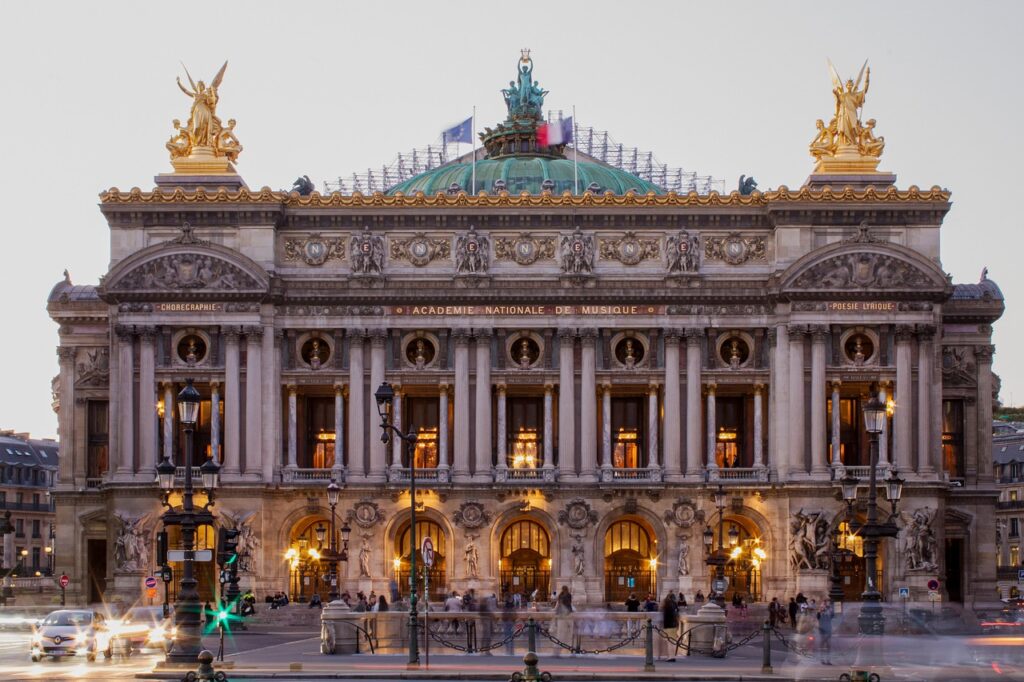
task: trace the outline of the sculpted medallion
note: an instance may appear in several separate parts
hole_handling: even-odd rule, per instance
[[[632,232],[626,232],[623,236],[617,239],[600,239],[600,260],[616,260],[625,265],[636,265],[645,260],[656,259],[660,256],[659,240],[650,238],[639,238]]]
[[[558,522],[563,525],[567,525],[571,528],[578,530],[586,528],[589,525],[597,522],[598,516],[597,512],[591,508],[588,502],[581,498],[575,498],[567,503],[566,508],[558,512]]]
[[[435,239],[427,237],[424,233],[417,233],[411,237],[403,240],[395,239],[390,240],[390,257],[394,260],[406,260],[416,267],[423,267],[437,259],[446,259],[450,257],[450,243],[448,239]]]
[[[724,237],[706,237],[704,257],[710,260],[723,261],[731,265],[738,265],[755,260],[763,261],[767,259],[765,241],[763,237],[743,237],[739,232],[734,232]]]
[[[316,232],[303,239],[291,238],[285,240],[284,247],[284,256],[286,261],[303,260],[307,265],[319,266],[332,259],[343,260],[345,256],[345,247],[343,239],[326,239]]]
[[[368,529],[385,520],[385,515],[377,503],[369,500],[362,500],[353,505],[355,506],[346,513],[346,521],[353,521],[362,528]]]
[[[515,238],[496,238],[495,243],[495,257],[499,260],[512,260],[521,265],[530,265],[542,258],[547,259],[553,259],[555,255],[555,240],[551,237],[534,237],[529,233],[523,233]]]
[[[688,498],[678,498],[671,510],[666,510],[663,517],[666,524],[671,524],[673,523],[682,528],[689,528],[698,520],[703,518],[703,513],[698,510],[694,501]]]
[[[453,522],[457,525],[461,526],[467,529],[476,529],[489,523],[491,519],[491,514],[487,512],[482,504],[476,501],[468,501],[461,504],[459,509],[453,515]]]

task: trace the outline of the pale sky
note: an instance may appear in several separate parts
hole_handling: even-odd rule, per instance
[[[288,188],[301,173],[317,182],[392,161],[396,153],[428,144],[477,106],[479,126],[492,125],[505,117],[500,90],[513,76],[520,48],[529,47],[550,109],[576,109],[579,123],[607,130],[620,142],[654,152],[663,162],[725,179],[729,191],[740,174],[754,175],[762,189],[800,186],[813,166],[807,151],[817,118],[828,118],[833,107],[826,61],[830,57],[845,78],[869,58],[872,80],[863,117],[874,118],[887,143],[880,168],[898,174],[898,187],[942,185],[953,192],[953,207],[943,226],[943,267],[959,282],[976,282],[984,265],[1008,298],[1008,311],[995,327],[995,370],[1003,379],[1003,402],[1024,403],[1024,359],[1013,354],[1024,285],[1019,197],[1024,190],[1024,140],[1016,116],[1024,112],[1024,89],[1016,81],[1024,62],[1024,3],[1016,2],[741,2],[382,2],[28,2],[0,1],[0,89],[0,185],[6,193],[3,236],[5,264],[0,273],[8,331],[0,342],[0,426],[52,437],[57,421],[50,407],[50,380],[58,372],[56,327],[45,314],[46,295],[67,267],[75,283],[95,283],[108,267],[108,229],[96,203],[104,188],[152,188],[154,174],[171,171],[165,146],[173,118],[187,119],[189,102],[174,84],[184,61],[195,78],[210,79],[226,58],[230,61],[217,114],[235,120],[243,151],[237,168],[250,187]]]

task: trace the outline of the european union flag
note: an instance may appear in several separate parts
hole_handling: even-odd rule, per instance
[[[472,117],[442,132],[443,139],[447,142],[457,142],[472,143]]]

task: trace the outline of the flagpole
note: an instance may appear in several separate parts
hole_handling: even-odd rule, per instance
[[[476,175],[475,171],[476,163],[476,143],[475,122],[476,108],[474,104],[473,108],[471,141],[472,143],[472,188],[470,194],[476,194]]]
[[[574,194],[578,194],[578,174],[577,131],[577,127],[575,105],[573,105],[573,143],[574,157],[573,162],[574,166]]]

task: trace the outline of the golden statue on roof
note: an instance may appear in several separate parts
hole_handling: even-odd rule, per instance
[[[183,127],[177,118],[173,122],[175,133],[166,145],[176,173],[200,174],[235,173],[232,163],[236,161],[243,148],[234,133],[235,120],[230,118],[225,126],[216,114],[219,97],[218,91],[227,67],[226,61],[208,85],[203,81],[194,82],[186,67],[185,72],[190,87],[186,88],[178,77],[177,84],[181,91],[193,100],[188,121]]]
[[[811,154],[817,161],[815,173],[875,173],[884,147],[884,138],[874,136],[875,119],[869,119],[866,124],[861,122],[861,113],[870,83],[870,71],[866,60],[855,81],[849,78],[844,82],[830,61],[829,66],[835,101],[834,115],[827,125],[820,119],[816,121],[817,134],[808,147]]]

